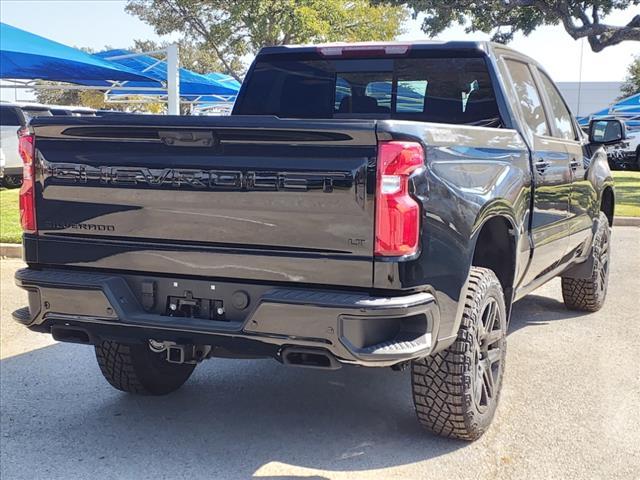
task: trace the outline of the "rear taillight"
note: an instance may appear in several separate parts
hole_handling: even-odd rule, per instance
[[[35,176],[34,155],[34,136],[27,128],[23,128],[18,131],[19,142],[18,149],[23,162],[23,181],[20,191],[19,200],[20,216],[22,229],[26,233],[34,233],[37,231],[35,209],[35,195],[34,180]]]
[[[378,143],[375,242],[375,254],[381,256],[403,256],[415,254],[418,250],[420,219],[420,208],[418,204],[409,194],[409,176],[417,169],[424,165],[424,152],[422,146],[415,142],[389,141]]]

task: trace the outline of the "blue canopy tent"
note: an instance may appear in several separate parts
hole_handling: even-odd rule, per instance
[[[230,75],[228,75],[216,72],[212,72],[205,75],[206,77],[226,86],[232,88],[236,90],[236,93],[240,89],[241,83]]]
[[[587,116],[582,117],[578,117],[578,121],[581,126],[586,126],[591,119],[603,117],[615,117],[624,120],[628,128],[632,130],[640,129],[640,93],[630,96],[617,102],[606,108]]]
[[[86,81],[92,81],[97,82],[101,85],[109,86],[111,81],[135,81],[150,82],[150,86],[159,87],[158,83],[154,82],[152,78],[121,65],[106,61],[84,52],[47,39],[0,22],[0,78],[7,79],[34,79],[75,83],[82,83]]]
[[[202,75],[180,67],[179,71],[180,79],[180,96],[191,101],[196,101],[203,97],[214,97],[218,101],[228,101],[234,98],[238,90],[236,86],[228,82],[222,82],[208,76]],[[116,63],[123,67],[137,72],[151,78],[157,82],[164,83],[167,79],[167,65],[164,60],[160,60],[149,55],[140,55],[132,56],[132,52],[125,50],[117,49],[102,52],[95,54],[96,58]],[[155,92],[146,92],[142,89],[146,86],[153,86],[148,82],[130,81],[122,86],[127,87],[137,87],[135,91],[120,90],[111,94],[113,95],[154,94]]]

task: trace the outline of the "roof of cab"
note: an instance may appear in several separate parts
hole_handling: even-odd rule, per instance
[[[453,41],[419,40],[417,41],[364,42],[356,42],[352,43],[344,42],[340,42],[320,44],[288,45],[263,47],[256,56],[285,54],[290,53],[314,53],[323,48],[330,47],[356,47],[360,46],[365,47],[378,46],[383,47],[396,45],[399,46],[410,46],[410,50],[427,51],[476,52],[476,54],[483,53],[488,56],[496,56],[496,49],[506,54],[527,63],[532,64],[545,71],[544,67],[536,60],[520,52],[500,43],[485,41]]]
[[[406,45],[410,46],[411,50],[460,50],[489,51],[491,43],[484,41],[450,41],[446,42],[434,40],[422,40],[418,41],[402,41],[380,42],[355,42],[353,43],[341,42],[318,44],[287,45],[263,47],[257,55],[293,53],[310,53],[318,51],[318,49],[328,47],[356,47],[360,46],[364,47],[379,46]]]

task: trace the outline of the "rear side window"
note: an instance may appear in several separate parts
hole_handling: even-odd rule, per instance
[[[576,140],[576,134],[573,127],[572,117],[561,96],[551,79],[544,73],[539,71],[542,81],[543,87],[546,92],[550,102],[552,120],[557,130],[560,138],[571,140]]]
[[[427,92],[428,81],[417,78],[415,79],[402,79],[398,78],[396,112],[406,112],[419,113],[423,112],[425,99]]]
[[[0,126],[22,126],[24,122],[23,118],[19,111],[14,107],[4,106],[0,106]]]
[[[290,55],[259,58],[234,109],[234,115],[273,115],[283,118],[356,118],[360,117],[393,118],[419,121],[492,126],[500,126],[501,120],[485,59],[481,57],[459,58],[371,58],[327,59],[312,54]]]
[[[525,122],[532,132],[541,136],[549,136],[549,131],[544,110],[539,93],[528,65],[519,61],[506,59],[506,64],[512,78],[517,100]]]
[[[234,106],[234,114],[245,115],[275,115],[285,118],[331,118],[335,107],[335,101],[336,79],[328,64],[322,61],[292,61],[283,60],[272,62],[260,62],[255,65],[250,76],[248,86],[241,103]],[[343,82],[341,86],[346,96],[350,95],[347,82]]]
[[[485,62],[483,58],[426,58],[396,60],[397,94],[396,112],[406,114],[412,112],[417,120],[422,116],[424,121],[461,124],[478,124],[495,126],[500,120],[494,91]]]

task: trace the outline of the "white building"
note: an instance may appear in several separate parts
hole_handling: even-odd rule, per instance
[[[557,85],[572,111],[577,116],[585,116],[603,109],[612,104],[621,94],[620,89],[623,82],[557,82]]]

